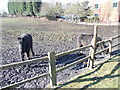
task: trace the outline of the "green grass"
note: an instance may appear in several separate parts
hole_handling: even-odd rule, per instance
[[[88,72],[87,73],[80,76],[78,76],[63,84],[59,84],[59,86],[57,87],[61,88],[59,87],[64,88],[79,88],[83,89],[92,88],[116,88],[120,87],[120,80],[118,83],[118,81],[120,78],[120,74],[119,70],[120,66],[119,60],[120,62],[120,56],[118,56],[105,62],[99,65],[99,66]]]

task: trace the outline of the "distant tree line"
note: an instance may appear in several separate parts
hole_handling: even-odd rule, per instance
[[[75,20],[79,19],[78,20],[83,18],[83,19],[87,17],[87,16],[91,16],[92,15],[92,11],[89,5],[88,6],[89,2],[88,1],[84,1],[84,2],[71,3],[65,4],[67,5],[63,5],[59,2],[57,2],[54,4],[43,2],[41,8],[40,15],[43,16],[55,17],[56,15],[56,17],[63,16],[67,19]]]
[[[88,4],[90,3],[87,1],[80,2],[74,3],[69,3],[65,5],[64,5],[60,2],[53,3],[43,2],[40,0],[21,0],[21,2],[19,2],[16,0],[9,0],[8,4],[8,8],[9,14],[14,15],[30,16],[46,17],[51,20],[56,20],[56,18],[58,18],[62,16],[63,16],[67,19],[72,20],[77,20],[86,18],[87,16],[91,16],[92,14],[91,9]]]
[[[41,4],[42,4],[41,0],[21,0],[20,2],[17,0],[9,0],[8,5],[8,10],[10,15],[20,15],[31,16],[35,16],[40,12]]]

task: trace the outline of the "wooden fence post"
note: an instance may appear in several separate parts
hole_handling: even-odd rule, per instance
[[[50,84],[51,88],[55,88],[53,87],[57,85],[56,74],[56,66],[55,59],[56,61],[55,56],[55,52],[48,52],[49,65],[49,69],[50,79]]]
[[[90,51],[89,55],[91,56],[89,61],[88,66],[89,67],[92,69],[94,65],[95,54],[96,50],[96,46],[97,36],[98,30],[98,26],[95,25],[94,28],[94,34],[93,38],[91,42],[92,47],[90,47]]]
[[[112,46],[112,40],[113,40],[110,36],[109,41],[109,58],[111,58]]]

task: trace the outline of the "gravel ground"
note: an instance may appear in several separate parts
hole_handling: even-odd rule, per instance
[[[93,33],[93,26],[84,25],[68,23],[62,22],[64,23],[58,22],[54,22],[50,21],[46,23],[46,21],[42,21],[42,25],[41,24],[39,20],[36,20],[37,23],[31,24],[27,23],[21,24],[23,23],[16,23],[15,21],[5,22],[6,18],[3,22],[2,27],[3,27],[2,36],[2,47],[0,51],[0,56],[2,60],[2,62],[0,62],[1,65],[9,64],[15,62],[19,62],[21,61],[18,48],[17,41],[17,36],[18,36],[23,33],[28,33],[32,34],[34,40],[34,44],[33,44],[36,55],[34,58],[42,57],[47,55],[47,53],[51,51],[56,51],[54,52],[58,53],[70,50],[76,48],[76,37],[81,33],[89,33],[87,34]],[[44,61],[45,62],[42,62],[25,66],[21,66],[13,68],[3,71],[0,72],[0,85],[1,87],[21,81],[31,77],[45,73],[49,72],[48,71],[48,62]],[[83,66],[82,63],[81,63],[72,67],[61,72],[57,73],[57,81],[60,82],[64,82],[72,77],[83,73],[87,71],[86,66]],[[61,57],[56,60],[56,67],[59,68],[82,58],[88,54],[88,51],[86,51],[83,55],[79,55],[76,53],[71,54]],[[108,38],[118,34],[118,27],[116,26],[99,26],[99,36],[101,36],[103,40],[104,39],[108,39]],[[49,83],[49,77],[44,77],[19,86],[19,87],[28,88],[45,88]],[[21,22],[23,21],[19,21],[17,22]],[[100,58],[96,59],[99,60]],[[45,23],[44,26],[43,23],[44,23]],[[66,31],[63,30],[65,29]],[[68,31],[67,29],[68,27]]]

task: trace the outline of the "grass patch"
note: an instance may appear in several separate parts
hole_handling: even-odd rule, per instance
[[[87,73],[80,76],[76,78],[74,78],[71,80],[63,84],[60,84],[59,87],[64,88],[79,88],[83,89],[92,88],[119,88],[120,86],[120,82],[117,81],[119,81],[120,75],[119,71],[120,65],[119,60],[120,62],[120,56],[116,56],[116,57],[105,62],[100,65],[92,70],[92,71],[87,72]]]

